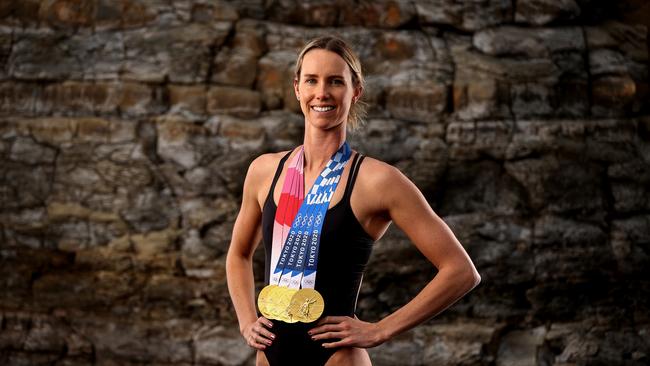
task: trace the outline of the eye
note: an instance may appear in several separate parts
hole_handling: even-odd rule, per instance
[[[330,82],[334,85],[344,85],[344,81],[340,79],[334,79]]]
[[[310,84],[314,84],[316,83],[316,79],[313,78],[309,78],[305,80],[305,83]]]

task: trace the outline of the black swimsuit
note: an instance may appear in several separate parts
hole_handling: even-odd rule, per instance
[[[354,316],[358,293],[367,262],[370,256],[374,241],[365,231],[354,215],[350,205],[350,195],[363,157],[355,154],[343,197],[340,202],[328,209],[323,225],[319,250],[319,256],[315,289],[320,292],[326,302],[323,315]],[[326,349],[321,346],[322,342],[311,340],[306,331],[315,327],[316,322],[308,324],[300,323],[289,324],[275,319],[271,330],[276,336],[273,344],[264,351],[271,366],[282,365],[324,365],[336,349]],[[280,161],[263,208],[262,227],[264,245],[266,253],[265,284],[269,283],[269,269],[271,257],[272,234],[274,219],[277,207],[272,196],[283,167],[290,153],[286,154]],[[326,340],[331,343],[336,340]]]

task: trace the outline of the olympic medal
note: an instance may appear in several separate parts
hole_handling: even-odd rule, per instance
[[[306,323],[310,323],[315,321],[320,318],[324,310],[324,306],[325,306],[323,297],[316,290],[309,288],[304,288],[299,290],[293,295],[290,303],[287,309],[287,311],[291,317],[296,319],[301,322]]]
[[[267,319],[271,319],[272,315],[268,309],[272,304],[274,299],[271,296],[273,289],[278,285],[268,285],[263,288],[260,292],[258,296],[258,307],[263,316],[267,318]]]
[[[290,288],[280,287],[282,290],[281,294],[278,298],[278,303],[277,307],[278,313],[277,312],[278,319],[283,321],[287,323],[294,323],[298,321],[298,320],[294,318],[289,314],[287,310],[293,296],[298,290]]]
[[[298,290],[279,286],[275,286],[274,288],[270,290],[269,296],[270,300],[267,304],[267,310],[272,319],[279,320],[289,323],[297,322],[292,319],[288,315],[286,310],[291,301],[293,294]]]
[[[280,298],[284,292],[284,288],[276,285],[269,290],[268,297],[268,301],[266,304],[266,310],[269,315],[271,319],[279,320],[279,316],[282,312],[281,305],[281,300]]]

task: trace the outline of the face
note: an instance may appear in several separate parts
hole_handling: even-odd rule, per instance
[[[299,80],[294,80],[294,87],[307,123],[320,128],[329,129],[346,123],[351,105],[361,94],[361,88],[353,86],[351,70],[345,61],[337,54],[331,51],[320,49],[314,49],[309,51],[304,55]]]

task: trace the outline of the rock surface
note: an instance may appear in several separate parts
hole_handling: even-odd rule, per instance
[[[650,138],[649,7],[645,1],[540,0],[428,1],[385,0],[344,2],[232,0],[25,0],[0,2],[0,309],[0,365],[253,365],[254,353],[241,338],[227,290],[225,260],[249,162],[262,153],[289,149],[301,142],[303,122],[292,88],[293,63],[307,38],[334,33],[349,40],[362,59],[367,81],[364,97],[370,108],[366,124],[348,138],[357,150],[395,165],[416,183],[435,210],[448,223],[475,262],[484,282],[475,290],[436,318],[369,351],[375,365],[495,365],[499,366],[646,365],[650,362],[650,279]],[[399,308],[437,273],[398,229],[391,229],[375,246],[359,297],[357,315],[373,322]],[[263,250],[253,257],[258,288],[263,280]]]

